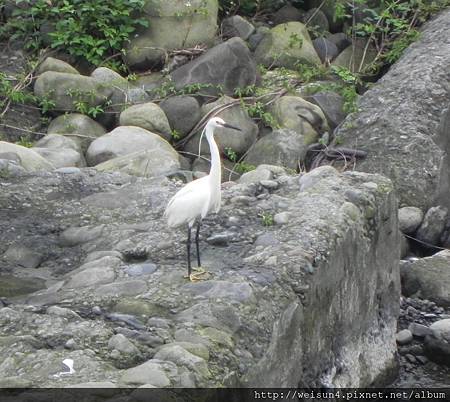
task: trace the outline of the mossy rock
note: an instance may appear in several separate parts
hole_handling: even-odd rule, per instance
[[[0,297],[12,297],[24,295],[29,294],[34,292],[45,288],[45,280],[38,278],[22,278],[10,275],[0,275]]]
[[[162,316],[165,312],[164,308],[156,304],[148,302],[148,301],[132,299],[122,299],[115,305],[113,310],[120,313],[133,315],[137,317],[145,317]]]
[[[266,67],[279,67],[294,68],[298,63],[302,63],[314,65],[320,65],[321,61],[315,50],[308,32],[306,26],[299,22],[287,22],[289,23],[280,24],[270,30],[261,41],[255,51],[255,57],[258,64],[262,64]]]

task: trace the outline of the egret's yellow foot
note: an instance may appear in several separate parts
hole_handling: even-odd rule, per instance
[[[211,275],[210,273],[203,268],[202,267],[198,267],[196,268],[192,268],[193,271],[197,271],[192,273],[188,276],[188,279],[192,282],[197,282],[207,280]]]

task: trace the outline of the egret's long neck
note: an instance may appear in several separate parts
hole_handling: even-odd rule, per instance
[[[213,183],[220,185],[221,181],[221,167],[219,150],[214,140],[212,133],[208,133],[210,134],[206,136],[210,147],[211,160],[210,177]]]

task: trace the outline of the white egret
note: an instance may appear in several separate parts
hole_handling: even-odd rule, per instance
[[[221,203],[221,163],[219,150],[214,138],[214,128],[223,127],[241,131],[240,129],[228,124],[222,118],[214,117],[209,120],[205,127],[204,131],[210,148],[211,162],[210,171],[208,175],[188,183],[175,194],[169,202],[164,213],[169,227],[176,227],[188,224],[187,249],[188,277],[192,280],[194,279],[191,273],[191,230],[196,222],[197,228],[195,239],[196,246],[198,267],[201,267],[199,244],[199,234],[201,222],[206,215],[211,212],[217,213],[220,209]]]

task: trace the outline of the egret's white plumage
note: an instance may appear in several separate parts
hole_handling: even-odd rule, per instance
[[[221,169],[220,154],[216,143],[213,136],[215,127],[226,127],[239,130],[238,128],[228,125],[225,121],[220,118],[214,117],[207,122],[205,129],[206,138],[209,144],[211,157],[211,167],[208,175],[187,184],[174,195],[169,202],[164,213],[169,227],[176,227],[187,224],[188,228],[187,253],[188,251],[188,275],[190,275],[190,235],[192,226],[197,222],[197,230],[196,239],[198,264],[200,265],[200,258],[198,242],[200,223],[203,218],[211,212],[217,213],[220,209],[221,203]]]
[[[205,133],[209,144],[211,156],[211,166],[209,175],[193,181],[187,184],[174,195],[168,204],[164,214],[167,220],[169,227],[176,227],[185,224],[192,228],[195,222],[204,218],[208,213],[213,212],[217,213],[220,209],[221,199],[221,167],[219,150],[214,140],[213,133],[214,128],[223,126],[225,123],[221,118],[212,118],[208,122],[205,128]]]

